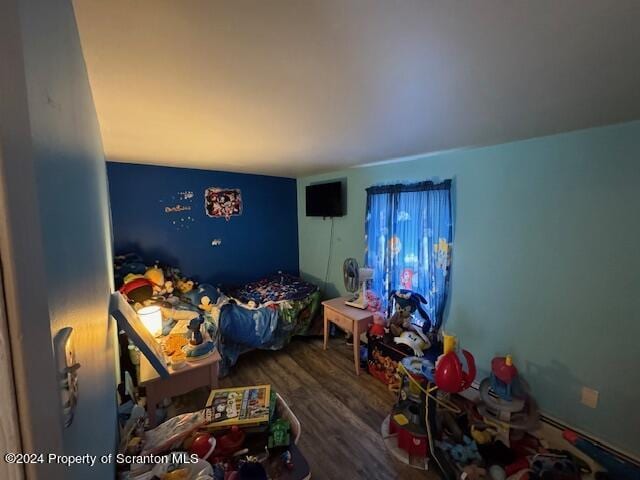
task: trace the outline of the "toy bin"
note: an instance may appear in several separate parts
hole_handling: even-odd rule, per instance
[[[291,432],[293,439],[293,443],[297,445],[301,434],[301,425],[299,421],[280,394],[276,392],[276,411],[279,417],[289,422],[291,426]]]

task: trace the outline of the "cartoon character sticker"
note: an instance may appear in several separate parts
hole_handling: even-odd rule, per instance
[[[224,217],[228,222],[231,216],[238,216],[242,214],[242,199],[240,189],[230,189],[211,187],[205,190],[205,209],[207,216],[214,218]]]

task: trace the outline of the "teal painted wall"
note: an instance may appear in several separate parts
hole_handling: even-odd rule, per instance
[[[326,294],[344,292],[341,274],[342,259],[352,256],[361,260],[364,254],[365,187],[378,183],[453,178],[454,238],[450,299],[445,318],[445,328],[457,334],[463,345],[475,355],[477,364],[486,372],[492,356],[513,352],[518,367],[529,382],[544,412],[588,432],[635,456],[640,456],[640,254],[640,121],[495,146],[442,153],[406,161],[352,169],[298,179],[300,269],[303,275],[323,286],[329,249],[331,221],[305,216],[304,189],[309,183],[342,178],[348,182],[347,216],[335,219],[333,251]],[[582,385],[600,390],[599,406],[594,410],[579,403]]]

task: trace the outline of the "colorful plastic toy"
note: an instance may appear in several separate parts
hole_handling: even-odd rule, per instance
[[[510,434],[513,430],[523,432],[533,429],[537,422],[539,415],[535,401],[528,393],[528,388],[525,382],[519,376],[510,355],[504,357],[497,357],[492,360],[492,371],[490,377],[483,379],[479,388],[481,402],[477,410],[483,417],[485,422],[495,428],[499,439],[507,446],[510,442]]]
[[[428,435],[426,427],[426,390],[430,379],[424,375],[422,371],[433,369],[433,364],[424,358],[414,357],[406,357],[401,362],[402,367],[398,369],[401,375],[399,394],[398,399],[392,410],[389,423],[389,434],[397,436],[397,446],[407,454],[408,458],[413,457],[414,463],[424,466],[428,453]],[[421,460],[416,462],[416,458]]]
[[[613,478],[621,480],[640,480],[640,468],[630,463],[618,458],[591,442],[581,437],[573,431],[565,430],[563,434],[564,439],[579,449],[605,468],[608,474]]]
[[[216,447],[216,439],[208,433],[200,433],[195,436],[189,447],[189,451],[191,454],[195,454],[202,459],[207,460],[214,451]]]
[[[422,352],[430,347],[430,343],[424,339],[415,332],[405,331],[398,336],[393,339],[396,344],[404,344],[410,347],[413,351],[415,356],[421,357],[425,354]]]
[[[209,335],[208,331],[204,335],[203,328],[204,318],[200,315],[189,321],[188,328],[191,333],[191,337],[189,343],[183,347],[183,350],[188,359],[195,359],[209,355],[214,350],[215,345]]]
[[[435,381],[438,388],[447,393],[458,393],[470,387],[476,375],[476,370],[475,361],[473,355],[466,350],[462,350],[460,354],[454,351],[443,354],[438,360],[436,364],[435,377]]]
[[[229,432],[217,438],[217,442],[213,453],[213,457],[226,457],[231,455],[240,450],[245,440],[246,434],[237,426],[235,425],[231,427]]]
[[[268,440],[268,448],[282,447],[290,445],[290,423],[283,419],[277,419],[270,427],[270,434]]]
[[[496,357],[492,360],[491,377],[491,387],[494,393],[503,399],[508,401],[512,400],[512,385],[518,376],[517,368],[513,365],[512,356],[508,355],[505,357]]]

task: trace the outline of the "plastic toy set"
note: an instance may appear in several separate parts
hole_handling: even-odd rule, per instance
[[[370,330],[368,367],[371,374],[398,392],[397,400],[382,425],[381,432],[387,449],[399,460],[418,469],[438,468],[446,480],[464,479],[475,480],[578,480],[582,478],[640,480],[640,468],[611,454],[606,450],[571,432],[565,432],[566,450],[551,449],[536,435],[539,424],[539,410],[527,383],[521,376],[511,355],[495,357],[490,363],[490,375],[480,381],[478,395],[458,395],[470,388],[477,377],[475,358],[470,352],[462,348],[456,335],[431,331],[431,324],[422,307],[425,299],[410,291],[402,290],[391,294],[395,310],[388,322],[380,321]],[[593,472],[586,460],[569,451],[571,444],[602,467]],[[422,322],[414,321],[417,314]],[[386,325],[382,331],[378,325]]]

